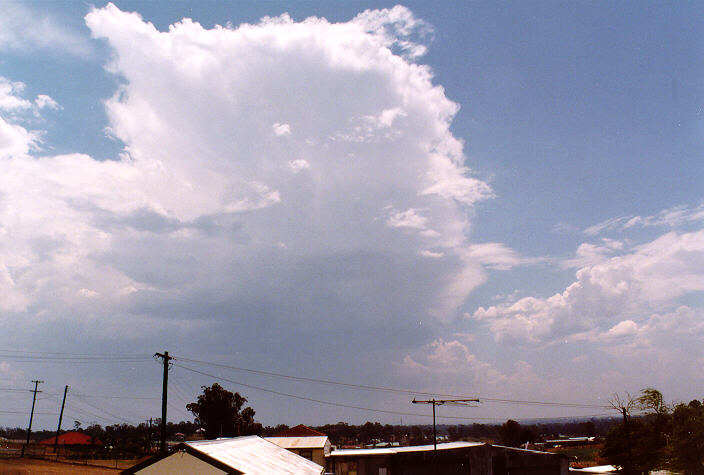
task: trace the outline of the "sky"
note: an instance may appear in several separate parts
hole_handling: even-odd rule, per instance
[[[64,427],[137,423],[160,416],[162,365],[154,353],[168,351],[175,359],[169,373],[169,421],[192,420],[184,406],[214,381],[247,397],[262,424],[429,423],[430,408],[411,404],[412,398],[480,398],[475,407],[437,409],[442,423],[502,422],[508,419],[609,416],[608,399],[655,386],[669,402],[701,399],[704,325],[704,5],[692,1],[650,4],[574,2],[215,2],[3,2],[0,20],[0,357],[1,426],[26,426],[35,379],[40,381],[34,428],[55,428],[65,384],[69,386]]]

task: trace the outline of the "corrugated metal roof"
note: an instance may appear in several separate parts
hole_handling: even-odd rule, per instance
[[[273,473],[281,474],[322,475],[323,467],[293,453],[258,436],[245,436],[241,437],[215,440],[186,442],[186,445],[215,459],[249,475],[269,475]]]
[[[274,437],[298,437],[321,436],[327,435],[302,424],[296,426],[273,434]]]
[[[305,437],[265,437],[264,439],[286,449],[323,449],[328,440],[328,436],[307,436]]]
[[[482,442],[478,442],[458,441],[457,442],[441,443],[437,445],[437,450],[446,450],[462,448],[481,446],[486,444]],[[434,451],[434,444],[430,444],[428,445],[417,446],[399,447],[395,447],[391,449],[397,452],[404,452],[427,451]]]
[[[434,445],[430,445],[399,447],[364,449],[345,449],[335,450],[331,452],[330,456],[359,456],[388,455],[396,453],[407,452],[434,451]],[[481,442],[472,442],[460,441],[458,442],[454,442],[437,444],[437,450],[448,450],[486,445]]]
[[[612,465],[603,465],[601,466],[596,466],[583,468],[579,469],[571,468],[569,470],[570,472],[593,473],[609,474],[610,473],[617,473],[618,469]]]

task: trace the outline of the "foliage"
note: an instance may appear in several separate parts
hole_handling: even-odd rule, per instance
[[[515,420],[510,419],[505,423],[503,424],[499,430],[502,445],[514,447],[518,447],[527,442],[532,442],[535,440],[535,436],[529,427],[523,427]]]
[[[641,395],[637,398],[617,399],[618,404],[611,404],[626,414],[623,423],[612,428],[607,435],[601,455],[610,463],[622,467],[622,471],[627,474],[644,474],[658,468],[676,469],[688,474],[704,474],[704,407],[700,401],[694,400],[687,404],[678,404],[672,407],[665,404],[662,394],[656,389],[648,388],[641,391]],[[630,414],[635,408],[646,413],[635,417]]]
[[[206,439],[212,439],[219,437],[227,437],[256,434],[262,433],[262,426],[254,421],[255,411],[250,407],[242,407],[248,400],[237,392],[233,393],[214,383],[211,387],[202,386],[203,393],[198,396],[197,402],[191,403],[186,406],[188,411],[194,414],[196,423],[204,428]]]
[[[700,401],[694,400],[687,404],[677,404],[672,414],[672,426],[671,449],[673,466],[691,474],[704,474],[704,407]]]
[[[646,474],[657,467],[662,459],[662,450],[664,446],[664,441],[656,426],[642,419],[630,419],[626,424],[614,426],[607,436],[602,451],[602,455],[609,463],[623,468],[624,473],[631,474]]]

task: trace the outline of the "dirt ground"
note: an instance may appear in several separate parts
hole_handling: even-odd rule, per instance
[[[66,474],[89,475],[117,474],[122,469],[92,467],[90,466],[47,461],[27,458],[0,458],[0,474],[5,475],[26,475],[30,474],[49,475],[64,475]]]

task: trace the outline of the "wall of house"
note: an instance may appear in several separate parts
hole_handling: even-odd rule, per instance
[[[328,457],[327,472],[343,475],[381,475],[386,468],[386,475],[436,475],[440,473],[450,475],[568,475],[568,462],[566,458],[551,455],[483,445],[465,449],[438,451],[435,455],[432,451],[399,453],[385,456],[371,455]]]
[[[214,475],[222,475],[227,473],[185,452],[177,452],[169,456],[136,472],[141,475],[169,475],[173,474]]]

